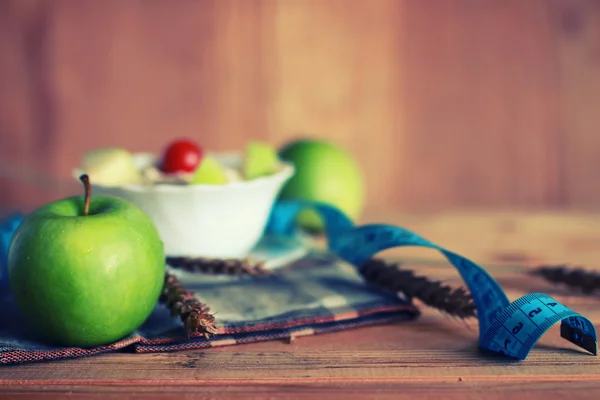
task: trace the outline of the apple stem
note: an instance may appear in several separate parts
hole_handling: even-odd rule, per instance
[[[79,178],[82,183],[84,184],[85,196],[84,215],[87,216],[89,215],[89,211],[91,196],[91,187],[89,177],[87,174],[82,174]]]

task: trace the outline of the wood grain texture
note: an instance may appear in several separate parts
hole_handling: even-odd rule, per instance
[[[600,202],[600,187],[595,183],[598,179],[600,168],[600,136],[598,132],[600,124],[600,115],[597,111],[598,97],[600,93],[600,4],[593,0],[581,0],[559,1],[554,0],[552,4],[551,16],[555,33],[560,81],[560,91],[563,137],[563,166],[565,203],[580,207],[596,207]]]
[[[410,210],[474,206],[600,207],[600,187],[596,184],[600,143],[595,132],[600,122],[595,106],[600,98],[599,42],[600,10],[595,0],[460,0],[452,2],[395,0],[357,0],[350,8],[345,0],[207,0],[100,2],[69,0],[5,0],[0,6],[0,184],[0,206],[31,208],[46,200],[74,192],[76,185],[54,183],[55,178],[66,179],[84,151],[101,146],[122,146],[132,150],[159,151],[170,138],[191,135],[211,150],[240,149],[249,138],[266,139],[278,146],[302,134],[331,139],[354,154],[362,166],[368,185],[367,205],[371,208],[394,206]],[[24,173],[23,166],[39,173]]]
[[[559,205],[560,176],[557,172],[559,158],[558,129],[556,63],[550,61],[554,56],[553,39],[546,13],[547,2],[541,1],[482,1],[438,2],[430,1],[404,2],[406,18],[399,27],[403,45],[400,55],[404,73],[400,79],[404,86],[402,93],[406,98],[405,119],[401,132],[405,138],[400,157],[410,168],[404,168],[402,178],[404,190],[398,193],[397,203],[402,204],[404,199],[410,204],[435,204],[438,193],[448,193],[448,203],[472,206],[481,204],[496,205]]]
[[[565,398],[594,399],[600,394],[600,361],[560,338],[558,326],[552,327],[541,339],[524,362],[486,355],[477,348],[478,328],[476,322],[450,319],[431,309],[423,308],[423,315],[414,322],[386,325],[300,338],[289,344],[282,341],[273,341],[202,350],[149,354],[110,354],[74,360],[0,367],[0,398],[52,399],[65,397],[83,399],[122,397],[155,399],[178,398],[273,398],[424,399],[492,399],[519,398],[536,400]],[[512,301],[529,292],[544,292],[589,318],[600,328],[600,297],[579,295],[536,278],[526,277],[523,273],[535,263],[560,261],[586,264],[587,268],[600,270],[600,248],[595,228],[600,222],[600,214],[541,212],[484,212],[427,214],[421,215],[381,211],[364,217],[366,222],[381,219],[405,226],[484,265],[502,286]],[[462,284],[456,271],[435,257],[435,253],[404,249],[387,253],[388,257],[399,258],[418,273],[456,285]],[[456,227],[462,221],[461,234],[457,236]]]
[[[133,386],[122,387],[116,386],[99,388],[71,386],[65,387],[60,385],[44,386],[46,392],[40,393],[35,391],[18,389],[7,391],[4,396],[0,394],[0,399],[48,399],[62,397],[77,399],[104,398],[147,399],[200,398],[205,399],[234,398],[255,399],[339,399],[343,392],[345,399],[357,400],[372,399],[454,399],[477,400],[482,398],[496,400],[516,397],[523,400],[556,399],[573,397],[584,400],[595,400],[599,393],[596,384],[584,381],[576,381],[566,382],[559,387],[553,382],[541,382],[536,386],[540,390],[531,391],[528,383],[504,382],[487,382],[476,386],[463,381],[448,383],[432,383],[425,387],[418,382],[412,382],[397,384],[386,382],[359,385],[348,383],[321,385],[317,384],[311,385],[295,384],[283,385],[255,384],[248,386],[237,386],[232,388],[216,385],[189,386],[185,385],[169,385],[161,387]]]

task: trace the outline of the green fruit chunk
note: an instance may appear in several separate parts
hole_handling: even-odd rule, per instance
[[[142,177],[141,173],[135,164],[131,153],[124,149],[120,148],[102,148],[85,153],[83,159],[82,168],[89,176],[94,183],[107,186],[117,186],[127,184],[139,183]]]
[[[149,316],[155,307],[163,286],[165,271],[165,258],[163,244],[152,220],[138,207],[123,199],[98,195],[91,198],[89,215],[84,215],[84,196],[75,196],[53,202],[39,208],[26,217],[13,236],[8,255],[8,274],[10,287],[18,307],[35,331],[52,343],[65,346],[90,347],[112,343],[134,332]]]
[[[276,149],[267,143],[256,141],[248,143],[245,152],[243,172],[245,179],[249,180],[275,173],[279,164],[279,158]]]
[[[354,221],[358,219],[362,211],[365,195],[363,176],[358,164],[348,152],[337,146],[327,141],[310,139],[301,139],[288,144],[281,149],[279,154],[281,159],[293,163],[295,167],[294,175],[283,188],[280,198],[285,199],[297,199],[315,201],[329,204],[338,208]],[[318,214],[311,210],[307,210],[300,213],[298,220],[302,227],[311,231],[322,232],[323,224]]]
[[[194,184],[208,184],[215,185],[226,184],[228,181],[226,173],[224,169],[219,162],[210,156],[206,155],[201,162],[200,166],[198,167],[189,183]]]

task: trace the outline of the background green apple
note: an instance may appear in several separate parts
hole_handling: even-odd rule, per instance
[[[295,165],[295,174],[283,189],[280,198],[285,199],[299,199],[323,202],[337,207],[354,220],[358,219],[362,211],[365,198],[365,193],[363,176],[358,164],[348,152],[330,142],[313,139],[300,139],[289,143],[280,149],[279,154],[282,159],[291,162]],[[299,216],[299,222],[303,228],[313,231],[322,231],[323,225],[319,217],[312,211],[303,211]]]
[[[162,241],[151,219],[138,207],[122,199],[105,196],[94,196],[91,200],[88,216],[84,215],[84,196],[75,196],[46,204],[26,217],[13,236],[8,254],[8,274],[10,287],[18,306],[38,332],[54,343],[69,346],[88,347],[111,343],[131,333],[145,321],[156,305],[163,286],[165,270],[165,258]]]

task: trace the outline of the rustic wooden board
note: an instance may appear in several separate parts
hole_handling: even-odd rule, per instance
[[[417,321],[300,338],[290,343],[275,341],[195,351],[149,354],[110,354],[75,360],[0,367],[0,398],[42,399],[71,397],[85,399],[115,397],[162,399],[171,396],[217,398],[342,398],[357,399],[370,398],[477,399],[481,398],[498,399],[506,398],[541,399],[568,397],[596,399],[600,394],[600,360],[586,353],[560,338],[557,325],[544,335],[525,361],[519,362],[488,355],[477,349],[477,322],[449,318],[432,309],[423,308],[423,315]],[[418,215],[379,212],[366,216],[365,222],[384,221],[403,225],[488,267],[512,300],[532,291],[546,292],[594,321],[600,328],[600,297],[579,295],[524,274],[531,266],[544,261],[582,262],[591,269],[600,269],[597,261],[600,255],[597,228],[600,223],[599,214],[535,212],[487,212],[481,211]],[[399,257],[419,273],[455,285],[462,284],[456,272],[433,253],[406,250],[389,252],[388,257]]]

